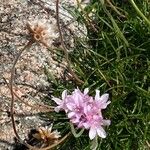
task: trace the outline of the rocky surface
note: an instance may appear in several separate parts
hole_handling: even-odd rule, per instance
[[[55,0],[47,1],[49,0],[0,0],[0,127],[0,150],[13,149],[14,138],[15,136],[12,127],[10,116],[10,106],[11,98],[10,91],[7,85],[4,80],[4,77],[8,83],[10,79],[10,74],[13,63],[17,55],[22,48],[26,45],[30,38],[27,31],[26,26],[27,22],[46,20],[48,26],[53,28],[52,32],[54,32],[50,34],[58,35],[58,32],[56,24]],[[45,67],[51,74],[60,79],[66,66],[65,59],[61,56],[61,63],[57,62],[56,48],[58,48],[60,44],[59,40],[59,36],[54,37],[56,38],[51,38],[49,42],[50,48],[49,50],[41,44],[37,43],[34,43],[31,48],[24,51],[16,65],[15,72],[15,81],[14,92],[24,101],[30,105],[20,102],[16,97],[14,106],[15,116],[15,120],[18,132],[22,139],[26,138],[29,130],[48,123],[37,114],[42,110],[33,108],[28,105],[35,106],[39,106],[39,103],[43,105],[42,99],[49,93],[51,88],[46,76],[45,71]],[[60,8],[60,14],[62,30],[65,36],[66,45],[71,49],[73,46],[73,37],[71,38],[69,37],[78,35],[83,36],[79,31],[78,28],[84,28],[79,26],[63,7],[70,5],[76,6],[75,0],[66,0],[61,3]]]

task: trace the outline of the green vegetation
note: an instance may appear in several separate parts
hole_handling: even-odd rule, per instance
[[[100,89],[101,94],[109,92],[111,103],[104,112],[106,118],[111,119],[111,125],[106,129],[107,135],[106,139],[98,139],[98,149],[107,150],[148,150],[150,141],[150,18],[150,1],[148,0],[124,0],[91,0],[90,4],[85,7],[83,12],[75,8],[68,9],[68,10],[78,22],[86,25],[87,29],[87,38],[75,38],[75,46],[73,51],[69,53],[69,57],[72,63],[73,69],[81,80],[82,79],[85,83],[81,85],[77,85],[73,82],[63,81],[55,81],[53,86],[54,90],[53,95],[59,97],[64,89],[71,91],[78,86],[81,90],[89,86],[91,95],[95,96],[95,89]],[[85,132],[78,138],[71,136],[68,139],[59,149],[76,150],[89,150],[91,145],[88,136],[88,132]],[[62,129],[65,134],[71,129],[67,122],[63,113],[64,120],[60,114],[54,117],[54,128]],[[93,11],[92,16],[88,17],[88,16]]]

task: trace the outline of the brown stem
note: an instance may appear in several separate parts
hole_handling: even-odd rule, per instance
[[[18,134],[16,128],[14,116],[14,96],[13,87],[14,75],[15,71],[15,67],[21,55],[24,50],[31,47],[33,43],[32,39],[31,41],[29,41],[25,47],[18,53],[16,58],[13,64],[11,71],[11,75],[9,83],[10,85],[11,98],[11,102],[10,115],[12,122],[14,132],[17,139],[21,140],[21,139]]]
[[[74,72],[71,67],[71,63],[69,59],[69,56],[65,45],[63,39],[63,35],[61,31],[60,23],[59,19],[60,21],[59,16],[59,0],[56,0],[56,16],[57,24],[59,32],[61,43],[62,48],[64,52],[66,61],[67,61],[68,67],[70,73],[73,77],[78,83],[83,84],[84,82],[78,78],[78,77]]]
[[[11,102],[10,115],[13,127],[14,132],[16,137],[20,142],[26,146],[31,150],[38,150],[38,148],[36,148],[24,142],[20,137],[17,132],[15,121],[14,116],[14,94],[17,98],[21,99],[17,96],[18,95],[14,93],[13,89],[14,77],[15,71],[15,67],[21,55],[27,48],[29,49],[32,45],[34,42],[33,40],[30,40],[27,44],[18,54],[13,64],[11,71],[11,75],[9,83],[11,85],[7,86],[10,88],[11,96]],[[66,137],[66,136],[60,140],[57,144],[57,145],[53,145],[56,146],[68,137]],[[53,146],[52,144],[51,146]],[[7,81],[6,82],[7,84]]]

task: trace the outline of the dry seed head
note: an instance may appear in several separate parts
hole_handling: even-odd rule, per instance
[[[56,32],[55,25],[51,24],[49,24],[45,21],[47,20],[39,20],[37,21],[28,22],[27,24],[27,28],[31,37],[33,41],[41,43],[45,45],[46,46],[51,46],[51,45],[53,41],[53,39],[57,38],[59,34]]]
[[[52,124],[50,127],[46,126],[47,127],[41,127],[37,128],[38,133],[34,134],[33,137],[39,140],[45,141],[44,142],[49,144],[57,142],[59,137],[61,137],[59,132],[56,130],[52,132]]]

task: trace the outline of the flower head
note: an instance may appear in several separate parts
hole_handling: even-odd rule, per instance
[[[50,127],[46,126],[47,127],[40,127],[36,129],[36,134],[35,132],[32,136],[36,139],[44,142],[44,143],[49,145],[50,144],[56,143],[60,137],[61,137],[59,132],[57,130],[53,131],[52,130],[52,124]]]
[[[55,28],[55,26],[51,24],[49,24],[45,21],[47,20],[38,20],[36,21],[28,22],[27,24],[27,28],[32,39],[33,40],[37,42],[41,43],[47,47],[48,47],[48,43],[51,44],[52,44],[53,39],[54,39],[58,37],[58,33],[56,33],[54,26]]]
[[[66,89],[62,94],[62,100],[61,100],[57,98],[53,98],[53,99],[58,105],[55,110],[58,112],[57,110],[64,110],[66,113],[71,122],[77,126],[79,128],[84,128],[89,130],[89,135],[90,139],[94,139],[97,135],[103,138],[107,137],[106,136],[106,133],[104,129],[103,130],[103,126],[110,125],[110,120],[107,120],[103,119],[102,113],[101,109],[106,109],[107,105],[110,104],[110,101],[108,101],[109,95],[107,94],[102,94],[104,95],[100,96],[100,91],[96,89],[96,93],[95,97],[89,96],[88,93],[88,88],[86,88],[83,93],[78,89],[75,89],[70,96],[66,94]],[[65,97],[64,95],[65,92]]]

